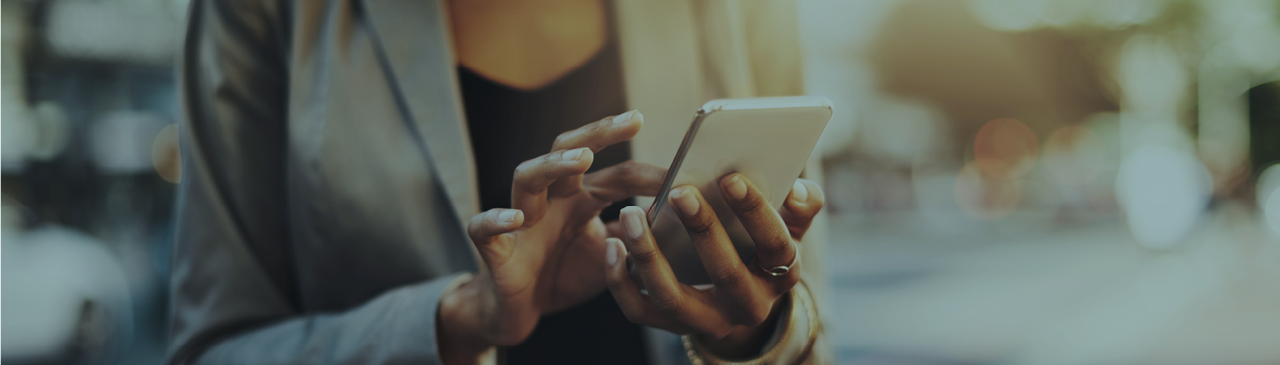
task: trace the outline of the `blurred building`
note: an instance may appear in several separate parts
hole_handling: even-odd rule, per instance
[[[177,141],[173,124],[178,118],[173,61],[181,40],[186,3],[181,1],[33,1],[3,0],[3,135],[4,263],[3,303],[7,320],[3,322],[3,363],[159,363],[163,352],[165,304],[174,189],[177,176]]]
[[[1280,1],[1115,0],[918,0],[840,1],[802,0],[810,90],[846,107],[824,136],[825,170],[834,230],[830,263],[835,290],[831,326],[837,332],[842,364],[1266,364],[1280,361],[1273,339],[1280,338],[1280,277],[1280,163],[1276,86],[1280,77]]]

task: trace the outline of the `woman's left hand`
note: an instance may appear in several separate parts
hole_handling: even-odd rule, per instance
[[[678,281],[648,228],[643,210],[637,207],[624,208],[620,217],[625,233],[623,239],[609,238],[606,256],[606,280],[611,292],[628,318],[633,322],[681,334],[698,333],[718,356],[745,357],[757,354],[772,333],[779,315],[775,304],[796,285],[800,278],[798,243],[823,205],[823,194],[815,183],[797,180],[781,210],[773,209],[753,184],[742,174],[731,174],[722,178],[719,185],[723,197],[746,229],[755,245],[756,255],[752,262],[744,263],[713,210],[698,190],[690,185],[672,189],[669,203],[683,223],[692,239],[697,253],[713,282],[714,288],[701,290]],[[631,258],[648,293],[642,294],[630,276],[626,263],[627,256]],[[789,265],[789,270],[784,274],[775,276],[764,269]]]

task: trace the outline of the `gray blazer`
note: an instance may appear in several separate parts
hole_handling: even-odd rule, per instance
[[[456,80],[447,13],[439,0],[354,0],[304,1],[198,0],[193,2],[180,68],[182,100],[186,118],[181,125],[183,166],[172,277],[172,309],[168,363],[234,364],[355,363],[438,363],[435,316],[440,293],[459,273],[476,270],[477,262],[463,225],[478,209],[474,168]],[[656,104],[651,110],[681,110],[683,121],[711,89],[685,79],[668,82],[660,98],[689,94],[689,102]],[[624,57],[656,43],[628,36],[627,28],[644,27],[635,17],[621,18]],[[640,2],[619,5],[620,11],[674,19],[681,16]],[[669,155],[644,153],[644,135],[636,149],[657,164],[670,160]],[[682,128],[652,127],[645,129],[674,130],[676,136],[659,138],[674,145]],[[629,95],[659,95],[636,90],[628,84]],[[633,107],[646,108],[646,101],[631,98]],[[666,151],[667,145],[651,144],[651,151]],[[686,55],[696,51],[696,45],[685,45]],[[650,342],[679,344],[669,338]]]

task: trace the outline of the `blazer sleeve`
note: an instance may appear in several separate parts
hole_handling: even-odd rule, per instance
[[[177,230],[171,279],[171,323],[167,364],[344,364],[439,363],[436,338],[436,313],[440,295],[457,277],[445,277],[392,290],[347,311],[321,314],[302,313],[298,301],[286,212],[287,39],[286,4],[263,1],[198,1],[193,2],[180,66],[181,94],[185,117],[181,127],[183,170],[178,199]]]

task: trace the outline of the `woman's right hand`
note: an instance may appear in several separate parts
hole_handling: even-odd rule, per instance
[[[521,164],[515,172],[512,191],[512,209],[495,209],[476,215],[469,224],[469,233],[484,263],[482,271],[442,297],[438,317],[440,354],[445,363],[469,362],[493,345],[517,345],[531,333],[542,315],[580,304],[604,290],[604,242],[609,231],[599,217],[601,211],[613,203],[636,195],[654,195],[661,186],[666,169],[629,161],[584,176],[596,153],[608,146],[631,139],[641,128],[644,118],[635,111],[598,121],[560,135],[550,153]]]

